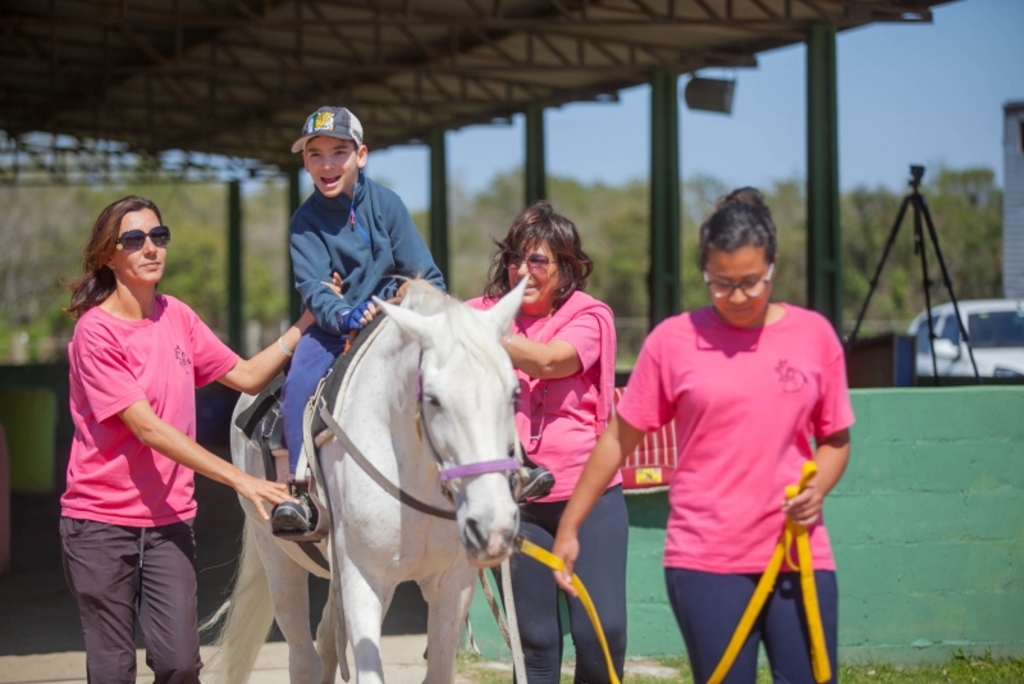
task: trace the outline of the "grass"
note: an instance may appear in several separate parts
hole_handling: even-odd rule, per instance
[[[989,652],[982,656],[967,655],[960,651],[944,664],[913,666],[860,664],[850,665],[840,664],[839,683],[844,684],[1024,684],[1024,659],[994,659]],[[627,661],[626,681],[630,684],[695,684],[687,661],[682,658],[659,658],[643,661]],[[460,676],[477,684],[512,684],[512,675],[509,669],[496,669],[494,664],[476,656],[462,655],[459,660],[458,669]],[[664,678],[629,674],[630,663],[641,662],[676,670],[678,677]],[[771,672],[765,666],[758,669],[757,684],[772,684]],[[572,684],[573,677],[563,673],[560,684]]]

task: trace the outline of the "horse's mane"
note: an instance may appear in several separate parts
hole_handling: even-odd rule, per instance
[[[486,327],[482,326],[477,312],[456,298],[445,294],[431,285],[428,281],[420,279],[409,280],[409,288],[401,306],[425,315],[444,314],[447,318],[455,340],[462,344],[470,355],[483,365],[498,369],[504,368],[502,361],[507,357],[499,345],[494,344],[493,334]]]

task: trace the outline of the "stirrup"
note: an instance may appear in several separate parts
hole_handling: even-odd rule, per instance
[[[299,505],[293,502],[283,502],[274,507],[274,514],[280,510],[285,511],[292,509],[297,522],[296,529],[275,529],[273,512],[271,520],[271,530],[273,535],[278,538],[295,542],[317,542],[327,537],[330,531],[330,523],[331,517],[329,512],[319,499],[313,479],[306,481],[296,481],[294,477],[290,475],[287,483],[292,496],[300,501]],[[304,528],[301,523],[304,517],[309,526]],[[293,510],[300,506],[301,510]]]

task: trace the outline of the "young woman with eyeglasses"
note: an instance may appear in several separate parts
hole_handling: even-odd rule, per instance
[[[700,259],[712,306],[667,319],[648,335],[613,421],[593,451],[561,521],[552,552],[566,560],[565,573],[555,573],[556,582],[571,593],[567,580],[574,567],[580,568],[589,543],[578,534],[590,508],[646,433],[674,420],[680,453],[669,491],[670,507],[664,561],[669,597],[685,641],[696,682],[706,682],[718,664],[774,551],[786,520],[808,527],[827,650],[832,664],[836,663],[837,587],[828,534],[822,520],[822,501],[839,480],[849,459],[849,428],[854,420],[847,388],[843,349],[830,323],[819,314],[796,306],[770,301],[776,258],[776,228],[759,192],[745,187],[724,198],[700,230]],[[725,682],[755,682],[759,641],[763,642],[776,681],[813,684],[814,680],[804,622],[799,573],[786,564]],[[800,481],[803,464],[813,458],[819,471],[801,494],[785,503],[785,486]]]
[[[616,345],[613,315],[609,307],[583,292],[593,264],[583,250],[576,226],[545,202],[536,202],[516,218],[494,255],[484,297],[466,303],[484,310],[525,279],[527,283],[521,310],[503,341],[521,383],[516,416],[517,432],[529,462],[550,470],[555,484],[547,495],[532,498],[530,487],[538,478],[526,479],[520,531],[532,542],[549,549],[563,511],[590,452],[611,416]],[[628,523],[620,476],[606,483],[580,536],[590,541],[578,571],[595,601],[620,679],[626,648],[625,578]],[[511,560],[511,580],[525,658],[526,675],[530,684],[556,684],[560,679],[562,640],[557,587],[549,571],[531,559],[515,555]],[[598,684],[610,681],[602,650],[582,605],[574,600],[569,605],[570,629],[576,651],[576,680]]]
[[[153,202],[130,195],[107,206],[97,218],[82,256],[83,273],[72,285],[68,314],[77,320],[69,348],[71,412],[76,429],[71,448],[60,525],[65,573],[79,608],[85,639],[88,679],[94,682],[134,682],[136,677],[135,620],[139,620],[156,682],[198,682],[201,664],[197,628],[193,480],[194,471],[230,486],[265,512],[264,504],[276,504],[289,499],[285,486],[247,475],[196,443],[195,388],[215,381],[254,395],[279,373],[312,317],[306,314],[274,344],[246,361],[225,346],[185,303],[156,291],[164,272],[171,233]]]

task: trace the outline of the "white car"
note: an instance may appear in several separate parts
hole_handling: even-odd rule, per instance
[[[1024,300],[1003,299],[999,300],[971,300],[958,302],[961,316],[966,326],[979,375],[985,377],[1024,378]],[[938,376],[973,376],[974,372],[966,344],[960,339],[958,322],[952,304],[946,303],[932,308],[933,324],[936,337],[934,343]],[[918,377],[932,377],[933,371],[926,313],[920,313],[909,326],[908,333],[916,338],[916,364]]]

